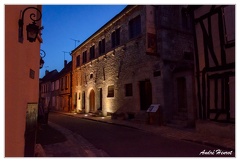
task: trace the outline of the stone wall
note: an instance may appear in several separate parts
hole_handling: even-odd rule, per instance
[[[171,26],[166,26],[162,28],[164,24],[160,21],[161,17],[161,7],[157,6],[132,6],[130,9],[118,15],[118,18],[113,19],[87,40],[72,53],[73,63],[73,92],[72,96],[76,96],[73,102],[77,111],[82,111],[84,100],[85,106],[84,112],[87,113],[94,110],[95,112],[101,107],[100,102],[100,87],[102,90],[102,115],[113,113],[123,114],[126,119],[128,113],[146,113],[144,106],[145,98],[141,97],[145,95],[146,99],[150,95],[151,104],[161,104],[161,113],[164,114],[164,120],[169,120],[174,112],[176,111],[177,103],[174,97],[176,92],[175,80],[177,76],[181,75],[187,77],[187,84],[191,87],[188,91],[188,97],[193,98],[193,90],[191,89],[193,84],[192,77],[192,66],[193,60],[184,60],[184,52],[189,52],[193,54],[193,45],[191,32],[186,33],[181,29],[179,24],[174,28]],[[141,34],[132,39],[129,39],[129,33],[128,29],[129,21],[138,15],[141,15]],[[76,67],[76,58],[79,54],[82,61],[82,54],[85,50],[89,50],[93,44],[96,48],[95,59]],[[120,45],[111,49],[111,33],[120,27]],[[147,50],[149,38],[148,35],[149,32],[155,36],[156,48],[152,50],[150,54]],[[106,44],[106,53],[100,57],[98,54],[98,41],[105,38]],[[125,85],[131,83],[132,85],[132,96],[125,96]],[[149,84],[149,95],[143,94],[144,88],[140,88],[144,82],[150,82],[144,84]],[[108,97],[108,87],[114,84],[114,97]],[[175,69],[181,69],[183,65],[187,65],[187,69],[183,70],[180,75]],[[187,104],[193,109],[193,100]],[[170,15],[170,20],[174,19],[174,15]],[[94,109],[91,109],[91,104],[94,104]],[[83,91],[85,95],[85,100],[83,97]],[[173,10],[167,10],[169,13]],[[175,12],[180,12],[180,9]]]

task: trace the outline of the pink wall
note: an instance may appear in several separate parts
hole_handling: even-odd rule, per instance
[[[24,21],[23,32],[24,39],[23,43],[18,43],[18,20],[20,16],[20,11],[25,9],[28,5],[5,5],[5,157],[20,157],[24,156],[24,134],[25,130],[26,118],[27,103],[37,103],[38,101],[39,70],[40,50],[40,43],[37,39],[36,42],[30,43],[26,38],[26,25],[32,22],[29,18],[29,14],[37,11],[33,10],[29,10],[25,12]],[[31,68],[35,72],[34,79],[30,78],[29,73]]]

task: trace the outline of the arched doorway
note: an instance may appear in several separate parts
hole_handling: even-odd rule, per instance
[[[94,112],[95,110],[95,93],[93,89],[90,91],[89,98],[89,108],[90,112]]]

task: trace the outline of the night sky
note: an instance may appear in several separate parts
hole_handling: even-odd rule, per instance
[[[46,70],[50,71],[56,69],[59,71],[63,68],[64,62],[64,57],[68,62],[71,61],[71,57],[69,53],[88,38],[112,18],[124,9],[127,5],[103,5],[97,4],[99,5],[43,5],[42,12],[42,24],[44,28],[42,32],[43,43],[41,45],[41,49],[45,51],[46,55],[44,59],[45,63],[43,67],[40,71],[40,79],[44,76]]]

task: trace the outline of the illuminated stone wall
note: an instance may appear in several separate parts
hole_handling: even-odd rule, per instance
[[[188,70],[178,73],[175,69],[180,69],[179,64],[184,64],[176,55],[183,55],[184,51],[192,52],[192,43],[190,37],[182,34],[180,25],[173,30],[172,25],[164,28],[164,23],[159,21],[162,9],[158,6],[129,6],[102,27],[72,52],[73,70],[72,76],[73,84],[72,89],[73,102],[72,104],[77,112],[96,112],[101,106],[100,94],[102,88],[102,112],[104,116],[110,113],[124,114],[125,118],[127,118],[128,113],[135,113],[135,116],[142,113],[146,115],[146,107],[149,103],[161,105],[161,110],[165,115],[167,120],[171,118],[173,113],[177,108],[175,79],[180,76],[186,77],[188,86],[190,87],[188,97],[192,97],[192,74]],[[141,34],[129,40],[129,22],[139,14],[141,18]],[[120,45],[113,48],[111,46],[111,34],[120,26]],[[105,53],[99,57],[98,50],[98,42],[105,37]],[[90,48],[95,44],[95,58],[89,61]],[[126,97],[126,84],[132,84],[132,95]],[[114,97],[108,97],[108,87],[114,85]],[[83,56],[83,52],[87,50],[87,63],[82,64]],[[80,54],[80,66],[77,66],[76,58]],[[150,92],[142,92],[145,88],[149,88]],[[169,44],[172,40],[171,46],[166,47],[165,43]],[[173,37],[166,37],[170,32]],[[172,12],[171,9],[165,12]],[[147,101],[149,96],[150,102]],[[181,12],[180,8],[177,12]],[[173,17],[175,15],[168,15]],[[177,21],[177,17],[174,19]]]
[[[92,89],[95,94],[95,104],[94,111],[101,107],[100,102],[100,88],[102,88],[102,109],[103,115],[107,115],[107,113],[122,112],[137,112],[140,110],[139,81],[147,79],[150,79],[153,86],[157,89],[161,89],[157,83],[160,82],[160,77],[153,77],[153,72],[159,58],[155,56],[147,55],[145,46],[146,42],[146,19],[145,6],[141,6],[133,9],[124,16],[120,16],[120,18],[110,25],[108,25],[102,30],[92,39],[91,39],[82,45],[72,54],[73,58],[73,106],[79,111],[81,111],[83,107],[83,98],[82,93],[85,92],[85,112],[90,112],[90,93]],[[89,55],[89,49],[93,43],[96,47],[94,55],[98,54],[98,41],[105,38],[106,44],[106,53],[101,56],[97,56],[94,60],[90,61],[88,60],[86,64],[81,65],[80,67],[76,68],[76,56],[80,54],[80,60],[83,60],[82,53],[87,49]],[[141,34],[137,37],[129,40],[128,24],[131,19],[138,15],[141,15]],[[120,26],[120,45],[114,48],[111,48],[111,33]],[[132,84],[133,96],[125,96],[125,85],[130,83]],[[114,86],[114,97],[108,97],[108,86],[112,85]],[[153,102],[158,102],[159,96],[155,90],[153,92]]]

